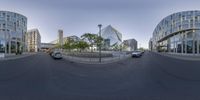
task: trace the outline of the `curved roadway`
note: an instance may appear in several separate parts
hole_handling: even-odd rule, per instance
[[[131,58],[120,62],[108,64],[95,65],[74,63],[63,59],[61,60],[56,60],[52,59],[48,54],[41,53],[31,56],[24,58],[14,60],[4,61],[0,61],[0,100],[200,100],[200,61],[191,61],[181,60],[165,57],[153,53],[147,52],[140,58]]]

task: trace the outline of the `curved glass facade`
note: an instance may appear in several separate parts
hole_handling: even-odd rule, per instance
[[[170,15],[165,18],[158,24],[153,33],[153,36],[151,40],[152,44],[152,47],[151,47],[154,51],[163,52],[177,53],[188,54],[200,54],[200,11],[185,11],[176,13]]]
[[[24,16],[20,14],[12,12],[6,11],[0,11],[0,50],[1,52],[10,53],[22,52],[25,51],[26,43],[25,45],[25,40],[27,29],[27,18]]]

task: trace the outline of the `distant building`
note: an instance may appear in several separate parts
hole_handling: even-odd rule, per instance
[[[39,52],[41,48],[41,37],[39,32],[38,29],[31,29],[33,30],[28,30],[27,35],[27,48],[28,52]]]
[[[123,44],[126,48],[124,49],[128,51],[133,51],[138,49],[137,45],[138,47],[138,45],[136,40],[134,39],[127,39],[129,40],[125,40],[124,39]]]
[[[73,36],[64,37],[63,39],[64,43],[66,43],[72,41],[80,41],[81,39],[77,36],[73,35]]]
[[[62,41],[63,39],[63,44],[64,44],[70,41],[70,40],[73,41],[80,41],[81,40],[78,36],[72,35],[74,36],[63,37]],[[58,38],[57,40],[55,40],[49,43],[55,44],[58,44],[59,42]]]
[[[78,36],[72,35],[73,36],[63,37],[63,42],[62,40],[63,44],[64,44],[71,41],[80,41],[81,40]],[[59,42],[58,38],[57,40],[52,41],[49,43],[54,44],[58,44]]]
[[[149,50],[152,51],[153,49],[153,44],[152,37],[149,41]]]
[[[24,16],[20,14],[14,12],[6,11],[0,11],[0,53],[11,54],[11,53],[22,52],[26,51],[26,43],[25,38],[27,30],[27,17]]]
[[[59,43],[58,39],[52,41],[49,43],[54,44],[58,44]]]
[[[58,41],[59,45],[61,45],[62,47],[63,43],[63,30],[58,30]]]
[[[104,50],[108,50],[110,47],[110,39],[104,39],[103,43],[104,41],[103,46],[102,50],[103,49]]]
[[[104,43],[105,41],[104,46],[106,46],[103,48],[107,49],[111,49],[116,46],[120,46],[122,42],[122,34],[110,25],[108,26],[103,29],[102,30],[101,35],[102,33],[102,38],[104,38]],[[108,48],[104,48],[107,47],[110,47]]]
[[[53,48],[57,45],[50,43],[41,43],[41,50],[45,50],[43,51],[48,50]]]

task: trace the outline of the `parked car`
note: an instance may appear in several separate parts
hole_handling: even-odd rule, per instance
[[[54,59],[62,59],[62,53],[59,51],[56,50],[52,52],[51,55]]]
[[[142,51],[137,50],[132,52],[132,57],[141,57],[143,53],[142,52]]]

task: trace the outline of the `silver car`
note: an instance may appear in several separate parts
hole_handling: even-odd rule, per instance
[[[137,50],[132,52],[132,57],[141,57],[142,55],[142,51]]]
[[[61,51],[56,51],[58,50],[54,51],[51,53],[51,56],[55,59],[62,59],[62,55]]]

